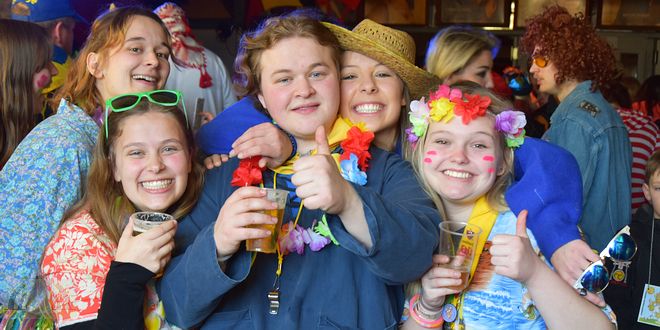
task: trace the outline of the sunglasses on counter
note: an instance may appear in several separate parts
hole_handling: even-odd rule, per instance
[[[609,283],[611,276],[610,272],[607,268],[604,263],[605,258],[609,258],[616,263],[631,261],[637,249],[637,245],[630,235],[630,230],[629,226],[625,226],[611,240],[600,254],[600,260],[591,263],[583,272],[574,285],[574,288],[581,292],[579,293],[585,296],[587,291],[595,293],[599,293],[603,291]]]
[[[116,96],[106,101],[106,106],[104,122],[106,140],[108,137],[108,119],[109,111],[116,112],[122,112],[130,110],[136,107],[144,97],[145,98],[152,103],[163,106],[176,106],[181,101],[182,97],[181,92],[173,90],[156,90],[147,92],[124,94]],[[182,102],[184,115],[186,116],[186,122],[188,122],[187,115],[185,109],[185,103]]]

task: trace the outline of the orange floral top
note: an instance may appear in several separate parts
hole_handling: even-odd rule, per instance
[[[105,281],[117,247],[95,222],[87,210],[83,210],[72,217],[60,228],[46,247],[41,267],[41,271],[45,280],[49,303],[58,327],[65,326],[96,319],[101,303]]]

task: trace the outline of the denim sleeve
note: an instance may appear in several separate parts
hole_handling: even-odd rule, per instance
[[[419,184],[409,164],[397,156],[389,158],[382,174],[372,171],[368,172],[368,180],[383,181],[380,189],[374,187],[353,185],[363,202],[365,215],[373,244],[372,249],[367,249],[345,230],[338,218],[329,220],[329,224],[334,235],[342,247],[363,258],[369,270],[390,284],[404,284],[417,279],[430,267],[433,253],[438,244],[438,225],[440,221],[439,213],[430,199]],[[377,178],[378,173],[383,177]]]
[[[217,259],[215,240],[213,235],[215,222],[221,207],[232,190],[223,181],[222,171],[232,171],[235,167],[235,161],[207,172],[203,193],[193,211],[179,222],[175,239],[177,248],[175,252],[176,256],[172,259],[158,285],[159,295],[163,301],[168,321],[182,328],[190,328],[202,322],[212,313],[224,295],[247,277],[250,267],[250,255],[244,251],[237,252],[227,263],[226,270],[222,270]]]

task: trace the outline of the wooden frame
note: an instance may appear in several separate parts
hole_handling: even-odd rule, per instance
[[[656,30],[660,29],[660,0],[603,0],[599,2],[597,14],[597,27],[608,29],[633,29]]]
[[[589,0],[516,0],[515,15],[515,22],[514,26],[517,28],[525,28],[525,20],[542,12],[546,6],[557,4],[567,9],[571,14],[575,14],[581,12],[586,15],[589,15]]]
[[[428,25],[429,0],[363,0],[364,17],[385,25],[418,25],[423,26]]]
[[[510,0],[486,0],[476,1],[454,0],[436,0],[436,21],[437,25],[461,24],[468,24],[476,26],[507,27],[509,26],[510,15],[511,11],[510,6]]]

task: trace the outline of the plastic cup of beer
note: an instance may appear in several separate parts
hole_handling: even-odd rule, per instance
[[[442,267],[453,269],[461,273],[462,284],[448,288],[455,290],[462,291],[468,286],[468,278],[473,264],[477,242],[482,231],[480,227],[463,222],[444,221],[439,224],[440,236],[438,254],[449,256],[449,263],[440,265]]]
[[[133,220],[133,236],[136,236],[142,233],[147,231],[152,228],[156,227],[169,220],[174,220],[173,216],[165,213],[155,212],[137,212],[130,215]]]
[[[260,211],[263,213],[277,218],[278,220],[276,224],[269,224],[251,225],[250,228],[257,228],[267,230],[272,233],[269,237],[258,239],[250,239],[246,240],[246,251],[253,251],[265,253],[275,253],[278,242],[278,238],[283,219],[284,211],[288,195],[288,191],[279,189],[264,188],[266,191],[266,199],[277,204],[277,209]]]

